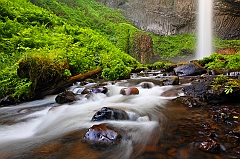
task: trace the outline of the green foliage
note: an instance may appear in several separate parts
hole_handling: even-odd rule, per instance
[[[223,55],[215,53],[214,53],[208,57],[206,57],[199,61],[199,62],[202,66],[206,66],[210,69],[218,68],[219,69],[227,69],[236,70],[240,70],[240,52],[239,52],[234,55]]]
[[[26,78],[21,79],[21,78],[18,77],[16,71],[17,65],[14,65],[10,67],[7,67],[0,72],[0,86],[1,84],[0,91],[0,97],[4,97],[10,94],[13,94],[13,96],[19,98],[30,97],[31,95],[31,82]]]
[[[136,28],[117,11],[112,10],[92,0],[0,0],[0,70],[0,98],[12,93],[16,98],[31,98],[38,85],[43,84],[47,80],[51,84],[52,80],[58,77],[62,80],[67,80],[70,76],[85,72],[99,67],[103,69],[102,76],[107,79],[113,80],[128,76],[132,68],[140,67],[142,65],[126,53],[132,54],[133,50],[133,38],[137,33],[141,31]],[[160,36],[152,35],[154,43],[154,51],[162,57],[172,57],[178,54],[190,53],[194,50],[195,36],[191,35],[165,36]],[[234,68],[238,68],[237,62],[239,57],[233,57],[225,67]],[[25,67],[29,70],[22,75],[28,78],[20,78],[16,69],[20,69]]]
[[[186,34],[182,34],[184,35],[166,36],[160,36],[152,35],[154,47],[154,52],[160,56],[160,57],[165,59],[173,57],[177,55],[184,56],[187,54],[193,54],[196,44],[195,45],[196,38],[194,35]]]
[[[240,40],[223,40],[218,38],[214,38],[214,45],[216,49],[216,50],[226,48],[233,48],[237,50],[240,50]]]
[[[153,64],[154,68],[159,69],[164,69],[171,65],[171,64],[172,63],[168,62],[158,61],[160,62],[156,62]]]
[[[219,91],[223,90],[226,94],[233,93],[235,91],[240,89],[240,81],[239,79],[235,79],[227,78],[227,76],[223,75],[217,75],[219,76],[215,78],[212,83],[211,86],[214,90]]]
[[[50,1],[46,0],[41,0],[36,2],[36,4],[42,7],[52,11],[57,15],[65,19],[66,23],[73,25],[77,25],[81,27],[87,27],[95,30],[105,37],[114,44],[118,48],[127,53],[131,52],[131,47],[132,42],[131,38],[135,32],[138,32],[139,30],[130,24],[130,22],[123,17],[120,13],[111,9],[92,0],[54,0]]]

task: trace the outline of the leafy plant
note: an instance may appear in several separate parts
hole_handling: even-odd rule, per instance
[[[213,81],[211,85],[214,90],[219,91],[220,89],[224,89],[222,90],[227,94],[232,93],[236,90],[238,89],[239,91],[240,87],[240,81],[239,79],[235,79],[227,78],[227,76],[223,75],[218,75]]]

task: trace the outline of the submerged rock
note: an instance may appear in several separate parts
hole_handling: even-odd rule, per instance
[[[209,138],[205,141],[200,143],[198,147],[199,148],[204,151],[212,153],[220,153],[221,149],[220,144],[212,139],[210,138]]]
[[[142,88],[147,89],[152,89],[150,88],[154,87],[154,83],[150,82],[141,82],[140,85]]]
[[[201,107],[205,105],[194,98],[190,96],[179,96],[181,97],[176,97],[178,98],[174,99],[174,101],[182,104],[189,107]]]
[[[85,142],[89,144],[91,144],[99,146],[105,145],[105,146],[114,144],[119,143],[122,137],[123,136],[116,131],[112,129],[114,128],[106,124],[101,124],[99,125],[94,125],[88,129],[87,133],[84,135],[83,140]]]
[[[65,103],[71,102],[76,100],[75,95],[73,92],[69,91],[64,91],[66,92],[63,92],[57,95],[57,97],[55,99],[56,103],[62,104]]]
[[[96,121],[109,120],[127,120],[129,119],[128,115],[124,110],[113,108],[103,107],[100,111],[96,112],[92,118],[92,121]]]

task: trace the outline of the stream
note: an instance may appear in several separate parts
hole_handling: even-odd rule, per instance
[[[161,86],[157,85],[158,79],[154,78],[141,77],[141,80],[137,79],[124,80],[116,82],[108,82],[104,84],[108,91],[106,94],[100,93],[96,93],[87,98],[79,98],[79,100],[66,104],[57,104],[55,101],[56,95],[47,96],[43,99],[0,108],[0,159],[73,159],[79,158],[84,159],[151,159],[201,159],[240,158],[240,149],[238,137],[231,137],[230,131],[239,129],[238,123],[234,121],[235,125],[226,125],[215,121],[212,115],[220,106],[213,109],[213,107],[199,108],[191,108],[175,102],[171,100],[183,95],[182,88],[185,84],[172,86]],[[83,141],[83,137],[91,126],[105,123],[110,125],[122,133],[122,137],[119,143],[104,147],[91,145]],[[103,107],[107,107],[125,110],[130,120],[115,120],[91,121],[94,114]],[[210,135],[215,135],[220,145],[220,152],[215,153],[205,152],[198,147]],[[123,95],[119,93],[121,89],[127,87],[136,87],[139,91],[139,95]],[[81,87],[76,84],[68,89],[76,93]],[[228,104],[228,108],[238,111],[239,104]],[[142,88],[143,81],[147,81],[151,88]],[[233,117],[238,119],[237,115]]]

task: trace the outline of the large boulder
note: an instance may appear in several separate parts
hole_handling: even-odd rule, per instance
[[[128,114],[123,110],[114,108],[104,107],[102,109],[95,113],[93,117],[92,116],[92,121],[96,121],[109,120],[128,120],[129,118]]]
[[[202,75],[202,74],[207,72],[206,69],[203,68],[203,67],[196,63],[190,63],[188,64],[182,65],[175,68],[174,69],[176,75],[181,76],[191,76],[198,75]]]

